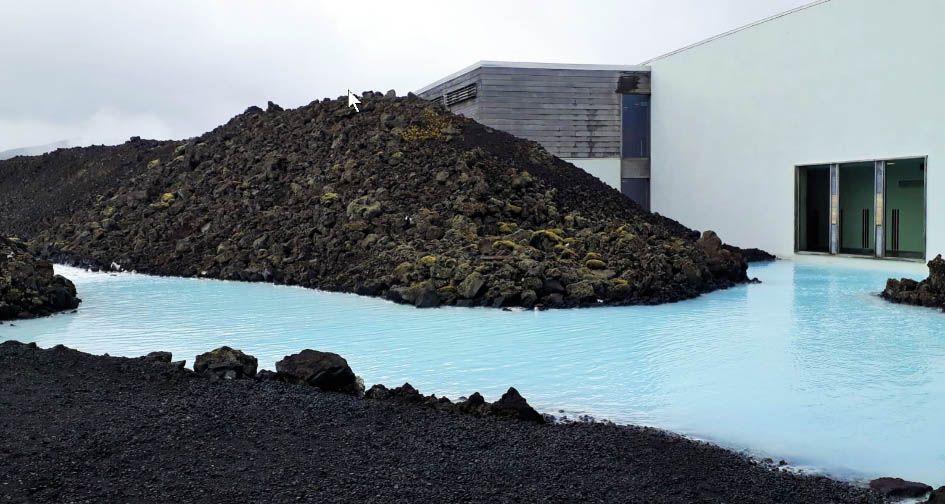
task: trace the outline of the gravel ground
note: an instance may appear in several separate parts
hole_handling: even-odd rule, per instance
[[[879,495],[825,478],[794,475],[759,465],[736,453],[653,429],[602,424],[540,425],[510,420],[472,417],[392,402],[366,400],[283,383],[244,380],[212,382],[171,366],[134,359],[94,356],[61,347],[45,350],[9,341],[0,347],[0,502],[485,502],[778,503],[882,503]]]

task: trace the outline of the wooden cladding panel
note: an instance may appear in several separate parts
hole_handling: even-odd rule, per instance
[[[552,153],[561,157],[577,158],[588,157],[619,157],[621,133],[620,124],[620,95],[615,92],[621,72],[610,70],[537,69],[523,68],[488,68],[482,68],[480,98],[480,121],[517,136],[537,141]]]
[[[449,80],[421,94],[425,98],[445,95],[476,83],[476,98],[450,106],[453,112],[472,118],[488,126],[525,138],[539,142],[555,155],[571,158],[619,157],[621,152],[621,96],[617,91],[619,85],[627,89],[632,82],[635,92],[648,91],[649,79],[647,73],[609,70],[495,67],[483,66]]]

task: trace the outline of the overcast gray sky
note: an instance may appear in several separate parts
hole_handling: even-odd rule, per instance
[[[286,107],[296,107],[327,96],[336,97],[352,91],[396,89],[402,95],[479,60],[498,60],[614,64],[634,64],[702,39],[803,4],[809,0],[662,0],[556,1],[480,0],[473,2],[395,0],[354,2],[214,0],[106,1],[0,0],[0,150],[67,140],[75,144],[118,143],[133,135],[151,138],[184,138],[202,133],[254,104],[263,106],[270,99]]]

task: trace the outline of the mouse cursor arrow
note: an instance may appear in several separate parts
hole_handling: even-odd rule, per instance
[[[348,107],[354,107],[357,113],[359,111],[358,104],[361,103],[357,96],[353,94],[349,89],[348,91]]]

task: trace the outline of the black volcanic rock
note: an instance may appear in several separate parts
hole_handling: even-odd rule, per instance
[[[52,262],[36,259],[24,244],[19,241],[0,236],[0,321],[6,320],[44,316],[60,311],[75,309],[80,303],[74,284],[63,276],[54,274]]]
[[[221,379],[251,379],[255,377],[258,365],[257,360],[254,356],[246,354],[240,350],[233,349],[227,346],[223,346],[196,356],[194,364],[194,370],[197,374],[208,375]]]
[[[564,307],[672,302],[747,281],[745,258],[713,242],[710,247],[695,246],[699,233],[643,209],[590,174],[551,155],[537,143],[520,139],[448,112],[415,97],[397,98],[371,93],[364,96],[360,114],[341,100],[325,100],[292,110],[252,108],[200,137],[176,143],[137,141],[110,148],[73,149],[0,163],[0,230],[26,237],[47,257],[106,269],[114,264],[146,273],[282,283],[377,296],[417,306]],[[33,194],[29,201],[16,195]]]
[[[883,477],[870,481],[870,488],[886,496],[896,498],[912,498],[924,496],[933,490],[933,487],[923,483],[908,481],[901,478]]]
[[[544,423],[544,418],[537,411],[533,409],[514,387],[509,389],[500,399],[491,404],[491,411],[497,416],[505,416],[527,421],[540,423]]]
[[[740,255],[749,263],[756,262],[768,262],[777,260],[777,256],[761,249],[755,248],[740,248],[732,245],[724,244],[723,248]]]
[[[906,278],[900,279],[889,279],[884,290],[881,294],[883,298],[893,302],[945,309],[945,261],[940,254],[928,262],[929,276],[926,280],[918,281]]]
[[[279,376],[282,380],[288,383],[309,385],[327,391],[334,391],[358,395],[363,391],[363,387],[345,359],[338,354],[309,349],[305,349],[298,353],[287,356],[276,363],[276,369]]]
[[[545,423],[544,417],[530,406],[515,388],[511,388],[498,400],[492,403],[486,402],[480,393],[475,392],[468,398],[462,402],[454,403],[447,398],[433,395],[425,396],[408,383],[390,390],[382,384],[373,385],[364,395],[365,399],[382,400],[392,400],[408,404],[429,406],[435,409],[477,416],[490,416],[506,418],[511,418],[528,422]]]
[[[945,504],[945,486],[943,486],[931,492],[926,504]]]

